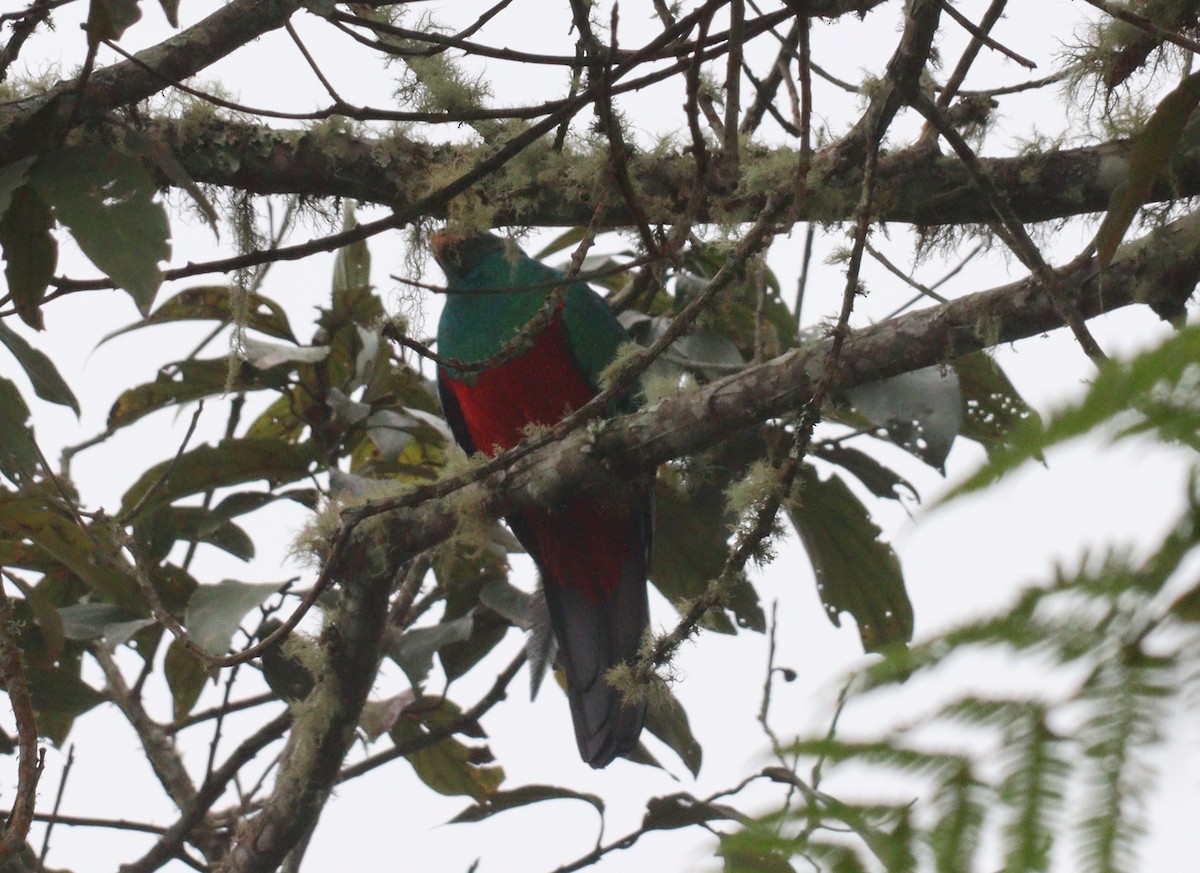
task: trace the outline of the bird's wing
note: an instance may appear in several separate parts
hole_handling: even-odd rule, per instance
[[[457,443],[461,446],[468,456],[473,454],[478,450],[470,436],[466,423],[457,399],[453,391],[446,382],[447,377],[443,368],[439,367],[437,371],[437,382],[438,394],[444,416]]]

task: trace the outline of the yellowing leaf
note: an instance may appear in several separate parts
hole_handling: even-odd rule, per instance
[[[311,445],[290,445],[267,439],[230,439],[213,446],[201,446],[174,459],[164,461],[146,471],[123,497],[121,514],[129,513],[152,488],[156,502],[168,503],[187,495],[202,493],[213,488],[242,484],[259,480],[267,480],[276,484],[294,481],[306,476],[313,460]]]
[[[209,674],[203,662],[188,650],[177,640],[173,640],[166,653],[164,664],[164,672],[171,692],[173,704],[173,716],[176,723],[183,721],[193,709],[202,691]]]
[[[7,208],[0,219],[0,240],[4,253],[6,279],[14,308],[25,323],[37,330],[44,328],[40,307],[57,265],[57,242],[51,232],[54,222],[50,208],[27,184],[13,192]]]
[[[1115,189],[1110,197],[1108,210],[1096,236],[1097,257],[1102,269],[1107,267],[1139,208],[1147,198],[1156,179],[1165,167],[1179,142],[1188,119],[1200,102],[1200,72],[1190,75],[1161,102],[1133,144],[1127,181]]]
[[[128,27],[140,19],[141,15],[137,0],[91,0],[86,28],[90,44],[94,46],[105,40],[120,38]]]

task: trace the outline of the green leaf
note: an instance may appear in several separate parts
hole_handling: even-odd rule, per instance
[[[145,559],[154,563],[163,561],[176,541],[192,542],[210,544],[246,562],[255,555],[255,543],[243,529],[215,510],[199,506],[177,506],[160,504],[140,517],[135,525],[135,533]]]
[[[105,40],[115,40],[120,38],[128,27],[140,19],[142,13],[138,7],[139,0],[90,0],[89,12],[86,27],[90,45],[94,46]]]
[[[764,841],[756,836],[749,836],[745,831],[733,834],[719,834],[720,844],[717,854],[724,859],[723,873],[796,873],[795,868],[790,864],[788,851],[761,844],[781,841],[778,837],[770,838]],[[850,873],[866,869],[860,866],[849,868],[840,864],[836,866],[815,868],[822,870],[831,870],[837,873]]]
[[[577,246],[584,236],[587,228],[579,227],[572,227],[561,233],[533,256],[536,260],[545,261],[552,255],[570,248]]]
[[[125,127],[122,132],[125,143],[133,153],[141,155],[152,163],[158,171],[170,181],[172,186],[186,191],[219,240],[219,216],[204,192],[173,153],[161,143],[135,127]],[[177,11],[179,0],[159,0],[172,27],[178,27]]]
[[[70,640],[87,641],[104,637],[111,626],[129,621],[134,616],[127,608],[114,603],[96,602],[82,602],[60,608],[59,613],[65,636]]]
[[[28,376],[37,396],[49,402],[70,407],[78,416],[80,412],[78,401],[48,356],[33,347],[7,325],[0,323],[0,343],[3,343],[18,361]]]
[[[952,365],[958,376],[965,408],[965,417],[960,436],[977,441],[990,453],[999,446],[1005,445],[1013,429],[1028,419],[1037,419],[1037,413],[1027,405],[1003,371],[986,352],[980,351],[956,359]]]
[[[1005,857],[1004,873],[1031,873],[1048,870],[1051,851],[1058,829],[1053,821],[1063,802],[1067,777],[1071,774],[1072,768],[1062,755],[1061,743],[1045,723],[1046,712],[1039,706],[1029,705],[1026,716],[1013,722],[1008,732],[1005,745],[1010,756],[1000,788],[1000,799],[1011,812],[1004,827]]]
[[[217,321],[228,325],[236,320],[233,308],[234,289],[228,285],[192,287],[165,301],[153,312],[141,320],[106,335],[99,344],[132,331],[159,324],[187,321]],[[298,344],[283,308],[275,301],[256,293],[249,293],[246,297],[245,327],[276,338]]]
[[[243,343],[243,355],[245,360],[258,370],[269,370],[288,364],[288,370],[294,370],[296,364],[316,364],[328,357],[331,349],[327,346],[309,346],[287,345],[262,341],[247,337]]]
[[[702,594],[710,580],[719,576],[725,566],[729,530],[725,516],[725,502],[723,494],[715,487],[704,486],[684,494],[665,470],[656,481],[654,547],[651,558],[650,579],[659,590],[671,603],[677,605]],[[735,628],[725,615],[717,614],[708,618],[709,628],[724,633],[735,633]],[[753,622],[753,615],[739,617],[739,622],[745,625]]]
[[[449,738],[410,754],[407,759],[423,782],[438,793],[449,796],[466,795],[480,803],[495,792],[504,779],[504,770],[499,767],[479,766],[474,759],[477,755],[476,751],[456,740]]]
[[[239,492],[231,494],[218,503],[213,511],[218,517],[230,519],[253,512],[279,500],[291,500],[312,510],[316,510],[319,496],[315,489],[299,488],[277,493],[267,492]]]
[[[34,667],[26,669],[26,676],[40,734],[47,737],[56,745],[61,745],[66,738],[76,717],[104,701],[104,695],[80,679],[77,667],[74,673],[68,668],[48,668]]]
[[[444,646],[470,639],[474,629],[474,617],[471,614],[430,627],[412,628],[390,638],[386,646],[386,653],[400,666],[414,686],[422,685],[432,668],[433,655]]]
[[[51,231],[54,225],[53,215],[49,207],[30,186],[24,186],[14,191],[0,221],[0,241],[6,262],[5,271],[9,292],[14,307],[23,321],[36,330],[45,329],[40,307],[56,267],[58,251],[57,242]]]
[[[480,592],[493,581],[508,579],[508,567],[503,553],[489,549],[476,552],[447,550],[434,559],[433,568],[439,585],[446,589],[445,608],[442,619],[443,623],[469,616],[473,623],[469,638],[460,642],[449,642],[438,649],[438,656],[447,679],[451,681],[465,674],[502,640],[511,626],[504,618],[480,603]]]
[[[481,803],[495,793],[504,778],[503,768],[482,766],[494,759],[486,746],[471,748],[452,738],[447,738],[414,752],[406,757],[420,779],[437,792],[449,796],[466,795]],[[427,734],[429,729],[440,727],[448,723],[460,714],[459,708],[449,701],[440,698],[428,697],[406,707],[389,732],[394,742],[401,746],[418,740]]]
[[[1053,412],[1044,425],[1036,418],[1028,419],[1011,433],[1007,446],[998,447],[983,466],[944,497],[942,503],[982,488],[1030,460],[1038,458],[1052,446],[1092,432],[1103,423],[1118,418],[1126,422],[1130,413],[1135,424],[1116,432],[1114,439],[1148,431],[1167,443],[1178,441],[1194,446],[1200,429],[1200,395],[1189,373],[1200,361],[1200,326],[1188,325],[1153,348],[1128,361],[1111,360],[1104,362],[1084,397]]]
[[[172,27],[179,28],[178,14],[179,0],[160,0],[160,4],[169,23]]]
[[[382,700],[368,700],[360,712],[358,725],[366,736],[368,742],[372,742],[380,736],[390,731],[403,711],[416,700],[415,691],[411,687],[397,694]]]
[[[663,695],[654,697],[646,712],[645,727],[655,736],[661,740],[678,755],[693,776],[697,776],[702,762],[702,748],[692,733],[686,711],[674,695],[668,691]]]
[[[1171,606],[1171,611],[1177,618],[1189,623],[1200,623],[1200,582],[1174,601]]]
[[[907,595],[899,562],[890,546],[879,540],[880,529],[873,523],[866,509],[841,478],[835,475],[822,481],[813,466],[805,464],[798,475],[799,498],[787,501],[787,511],[803,543],[815,573],[819,594],[831,621],[838,627],[840,612],[849,612],[857,621],[865,652],[875,652],[890,645],[910,642],[913,630],[913,611]]]
[[[152,503],[168,503],[185,496],[203,493],[211,489],[236,485],[263,479],[278,484],[306,477],[313,461],[311,445],[290,445],[267,439],[232,439],[223,441],[214,446],[201,446],[174,459],[162,462],[144,473],[123,497],[121,513],[125,515],[131,511],[151,488],[157,488]]]
[[[250,391],[266,387],[252,368],[243,364],[236,368],[233,383],[229,384],[229,363],[226,357],[215,359],[186,360],[164,366],[153,381],[127,389],[120,394],[110,409],[107,421],[107,430],[114,431],[130,424],[153,412],[208,397],[224,394],[227,387],[234,392]]]
[[[301,394],[300,398],[285,393],[272,402],[251,424],[244,437],[250,439],[266,439],[281,443],[297,443],[308,426],[303,411],[300,407],[306,395]]]
[[[556,786],[546,785],[527,785],[507,791],[496,791],[488,795],[483,802],[467,808],[451,819],[449,823],[468,823],[477,822],[501,812],[548,800],[568,799],[579,800],[590,804],[603,816],[605,808],[603,800],[599,796],[574,791]]]
[[[877,427],[885,428],[891,440],[941,472],[954,440],[961,430],[964,418],[964,405],[957,372],[936,365],[852,388],[845,393],[856,411]]]
[[[54,663],[62,659],[65,642],[64,623],[57,607],[44,588],[32,586],[16,575],[10,575],[10,580],[20,590],[26,601],[44,641],[48,659]]]
[[[356,387],[356,374],[360,373],[359,359],[366,347],[366,337],[373,343],[379,342],[376,331],[380,322],[386,315],[385,308],[369,283],[369,255],[365,242],[359,242],[340,250],[334,268],[330,308],[322,310],[317,322],[324,332],[322,342],[331,347],[331,354],[322,367],[323,378],[320,386],[313,385],[313,394],[324,397],[327,387],[336,387],[348,394]],[[350,208],[346,210],[343,226],[347,231],[358,225]]]
[[[1148,197],[1156,179],[1167,165],[1183,134],[1186,123],[1200,102],[1200,73],[1192,73],[1162,100],[1133,144],[1127,180],[1112,191],[1108,206],[1108,210],[1095,238],[1098,260],[1102,271],[1106,269],[1138,210]]]
[[[244,561],[249,561],[255,556],[256,550],[254,542],[244,529],[230,521],[224,520],[214,524],[207,521],[203,522],[190,539],[213,546]]]
[[[301,0],[300,6],[315,15],[323,17],[331,17],[336,10],[337,0]]]
[[[293,635],[289,635],[282,640],[264,651],[261,657],[261,662],[264,678],[271,689],[280,699],[287,701],[299,701],[305,699],[314,688],[315,681],[311,671],[301,658],[296,656],[293,648],[299,641]],[[255,635],[258,640],[264,640],[283,624],[277,619],[268,619],[259,628]]]
[[[821,459],[837,465],[851,473],[877,497],[896,500],[901,500],[901,489],[906,489],[913,498],[919,501],[919,495],[914,487],[904,478],[872,457],[861,451],[838,444],[824,443],[817,445],[814,454]]]
[[[366,420],[367,434],[378,450],[378,456],[385,461],[393,461],[399,458],[406,448],[416,439],[424,443],[449,441],[450,435],[448,427],[443,419],[421,410],[402,407],[398,409],[384,409],[373,412]]]
[[[541,595],[521,590],[505,579],[495,579],[484,586],[480,593],[480,602],[500,615],[511,624],[524,630],[528,630],[535,625],[538,609],[544,616],[545,610],[544,599]]]
[[[986,802],[989,798],[985,787],[975,778],[968,763],[964,761],[938,788],[934,801],[940,815],[930,834],[930,843],[934,854],[937,873],[955,873],[975,869],[974,859],[977,854],[979,835],[985,819]]]
[[[204,663],[176,639],[168,647],[163,667],[173,701],[173,717],[176,724],[180,723],[190,714],[198,699],[210,674]]]
[[[69,227],[77,243],[90,260],[119,286],[128,292],[143,315],[148,313],[163,278],[157,263],[170,257],[170,227],[164,206],[154,200],[157,189],[154,179],[139,162],[117,151],[99,146],[75,146],[44,154],[30,171],[30,183],[54,208],[58,220]]]
[[[260,606],[283,587],[280,583],[247,583],[226,579],[215,585],[201,585],[193,593],[188,603],[184,623],[193,641],[206,650],[217,655],[223,655],[229,648],[234,634],[240,626],[246,614]]]
[[[27,183],[27,172],[36,160],[36,157],[29,157],[4,166],[0,171],[0,216],[3,216],[10,206],[14,193]]]
[[[447,643],[438,650],[438,658],[448,681],[452,681],[464,675],[498,645],[505,638],[511,625],[498,614],[487,608],[481,606],[475,610],[472,616],[474,624],[471,636],[465,641]]]
[[[658,359],[648,372],[648,377],[676,377],[687,370],[699,373],[712,380],[728,374],[730,370],[744,365],[744,360],[737,346],[720,332],[707,328],[702,328],[673,342],[667,351],[667,358]],[[622,323],[635,341],[644,346],[650,346],[664,334],[675,319],[669,316],[651,317],[634,310],[628,310],[619,316]]]
[[[31,477],[38,467],[39,459],[33,434],[28,425],[30,411],[15,384],[4,377],[0,377],[0,472],[15,483],[22,477]]]
[[[0,544],[15,537],[22,542],[22,547],[5,557],[12,566],[28,567],[43,572],[64,571],[76,579],[84,590],[75,592],[66,602],[73,602],[83,595],[94,591],[103,599],[128,606],[138,614],[145,614],[145,598],[129,570],[112,566],[110,562],[96,560],[96,543],[70,514],[45,498],[44,493],[39,489],[31,493],[12,494],[0,488]],[[101,536],[107,535],[101,527]]]

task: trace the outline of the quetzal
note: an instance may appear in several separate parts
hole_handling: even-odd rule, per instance
[[[490,455],[518,444],[527,425],[552,425],[599,393],[599,376],[629,337],[602,298],[581,281],[568,284],[551,319],[539,319],[530,340],[512,360],[499,355],[507,343],[538,315],[561,272],[540,264],[493,234],[454,235],[443,231],[432,239],[434,256],[447,277],[447,296],[438,327],[438,352],[442,357],[465,363],[496,362],[482,371],[464,372],[438,367],[439,396],[451,431],[468,455],[478,450]],[[620,494],[583,496],[509,516],[506,521],[539,568],[553,632],[557,639],[578,746],[583,760],[597,769],[636,749],[644,717],[644,704],[628,705],[605,678],[610,667],[634,659],[648,624],[647,580],[652,536],[652,489],[643,481]]]

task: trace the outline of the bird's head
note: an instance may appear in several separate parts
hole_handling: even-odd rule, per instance
[[[477,233],[463,234],[444,230],[435,233],[431,239],[431,245],[433,256],[451,283],[462,280],[472,273],[481,263],[494,253],[504,251],[505,241],[500,237],[491,233]]]

